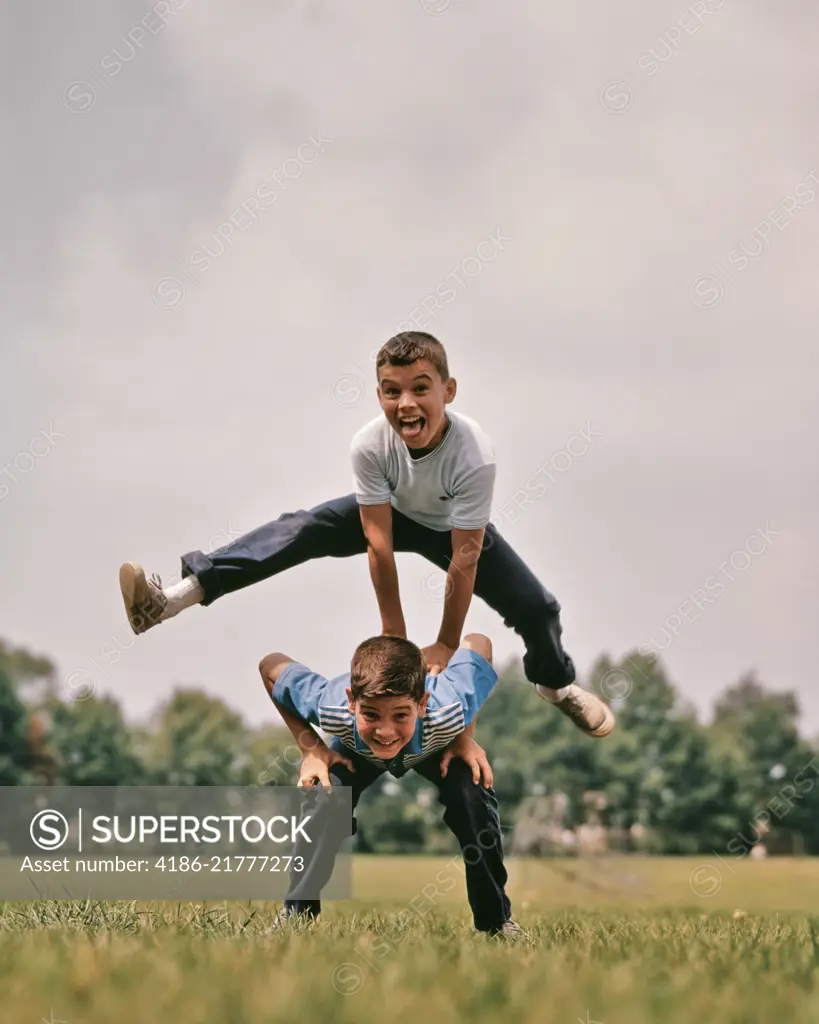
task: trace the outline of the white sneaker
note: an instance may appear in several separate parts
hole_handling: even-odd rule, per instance
[[[555,692],[537,683],[535,689],[540,697],[559,708],[581,731],[596,738],[602,738],[609,735],[615,727],[616,719],[610,707],[595,695],[572,683],[568,688],[569,692],[558,702],[548,695]]]
[[[120,587],[129,622],[134,633],[141,634],[160,622],[168,601],[157,575],[147,579],[143,569],[137,562],[127,562],[121,566],[119,574]]]

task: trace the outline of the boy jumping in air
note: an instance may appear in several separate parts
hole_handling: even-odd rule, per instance
[[[354,810],[363,791],[386,772],[399,778],[412,768],[437,787],[446,823],[458,840],[464,858],[467,892],[477,931],[514,938],[523,932],[511,918],[511,906],[505,891],[507,873],[504,866],[500,823],[491,770],[482,749],[473,740],[477,714],[498,679],[492,665],[491,641],[481,634],[468,634],[441,674],[429,676],[422,650],[404,638],[381,635],[365,641],[355,651],[349,672],[330,681],[280,653],[267,655],[258,666],[266,688],[303,754],[299,785],[349,786]],[[278,926],[290,916],[314,919],[320,914],[320,900],[299,898],[300,892],[320,893],[329,880],[345,829],[324,827],[320,810],[305,873],[293,879]],[[311,726],[316,726],[334,737],[329,748]],[[323,814],[338,814],[331,806]]]
[[[407,637],[394,552],[419,553],[447,573],[442,621],[435,643],[422,649],[431,675],[440,672],[458,647],[473,592],[484,599],[521,637],[525,645],[524,672],[541,697],[554,704],[587,735],[606,737],[616,725],[613,713],[604,702],[575,683],[575,666],[561,644],[560,606],[490,522],[496,461],[489,439],[471,418],[446,410],[457,394],[457,381],[450,376],[445,350],[438,340],[422,331],[397,334],[380,349],[376,361],[379,401],[383,414],[356,432],[351,447],[355,493],[326,502],[310,510],[288,513],[208,555],[198,550],[182,556],[182,581],[164,590],[158,577],[148,578],[140,565],[129,561],[120,568],[120,585],[131,628],[138,634],[196,604],[208,605],[221,596],[267,578],[311,559],[367,553],[384,636]]]

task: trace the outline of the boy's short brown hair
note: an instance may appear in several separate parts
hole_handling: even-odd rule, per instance
[[[442,343],[429,333],[416,331],[397,334],[384,344],[377,354],[376,367],[377,374],[383,365],[404,366],[410,365],[420,359],[426,359],[433,364],[438,371],[443,381],[447,381],[449,377],[448,362],[446,352]]]
[[[353,699],[357,701],[364,697],[395,696],[406,696],[418,703],[425,694],[426,664],[422,651],[413,643],[403,638],[388,636],[378,636],[366,640],[357,647],[352,659],[350,687]]]

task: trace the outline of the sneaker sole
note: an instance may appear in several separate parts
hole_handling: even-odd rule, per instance
[[[602,723],[595,729],[588,732],[589,735],[595,738],[603,738],[609,735],[614,730],[616,723],[616,717],[608,705],[603,704],[605,711],[605,717]]]
[[[121,567],[119,571],[119,582],[127,617],[133,632],[138,635],[146,631],[142,616],[134,616],[134,607],[138,603],[137,594],[139,589],[147,590],[147,583],[143,569],[138,563],[126,562]]]
[[[586,729],[576,723],[575,724],[584,734],[596,738],[604,738],[612,733],[616,725],[616,717],[610,707],[597,697],[597,699],[604,712],[604,717],[600,724],[594,729]],[[543,693],[541,688],[536,685],[535,689],[539,697],[546,702],[557,706],[557,702],[553,701]]]

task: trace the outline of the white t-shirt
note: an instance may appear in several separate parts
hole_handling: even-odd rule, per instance
[[[382,415],[370,422],[355,434],[351,444],[355,494],[360,505],[390,504],[409,518],[434,530],[477,529],[485,527],[490,519],[496,468],[494,451],[490,441],[475,421],[463,415],[448,412],[451,425],[439,446],[432,452],[420,458],[412,458],[407,446]]]

